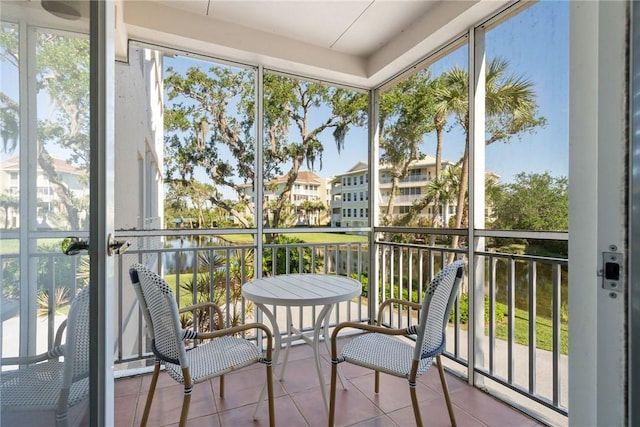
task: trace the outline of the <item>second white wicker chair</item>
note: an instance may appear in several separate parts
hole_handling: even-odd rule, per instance
[[[379,393],[379,373],[381,372],[408,379],[410,394],[417,426],[423,426],[416,393],[416,379],[432,365],[435,357],[438,367],[442,386],[452,426],[456,425],[455,418],[441,361],[441,355],[445,348],[445,333],[451,308],[457,294],[460,283],[464,274],[464,261],[455,261],[441,270],[434,278],[427,287],[423,304],[397,299],[387,299],[379,308],[377,326],[351,322],[345,322],[337,325],[331,337],[332,351],[332,366],[330,396],[329,426],[333,426],[335,415],[337,365],[342,362],[347,362],[375,370],[375,392]],[[419,310],[419,323],[404,329],[393,329],[382,326],[382,317],[385,309],[393,307],[393,304],[403,305]],[[337,352],[337,334],[344,328],[355,328],[370,332],[356,337],[343,346],[340,356]],[[415,337],[415,344],[397,338],[397,336]]]
[[[34,425],[63,427],[81,425],[85,425],[87,421],[89,390],[89,350],[90,342],[89,319],[89,285],[78,293],[72,300],[67,319],[60,325],[56,334],[54,345],[47,353],[31,356],[3,358],[2,365],[20,365],[19,369],[3,371],[1,377],[0,397],[1,407],[1,422],[3,426],[19,425],[24,426]],[[61,342],[66,331],[65,343]]]
[[[270,426],[275,426],[272,378],[272,332],[262,323],[252,323],[205,333],[182,328],[179,316],[180,312],[189,312],[195,309],[204,309],[210,306],[215,308],[219,321],[223,313],[212,303],[205,303],[187,307],[179,310],[171,289],[163,278],[143,265],[138,264],[131,267],[129,273],[147,325],[147,331],[152,341],[152,350],[157,358],[141,424],[144,427],[147,423],[161,363],[165,365],[167,371],[173,379],[184,385],[183,402],[180,419],[180,427],[186,424],[193,384],[220,376],[220,396],[224,394],[223,374],[256,363],[266,364]],[[267,339],[266,352],[264,356],[255,343],[238,336],[241,332],[257,328],[262,330]],[[185,345],[185,340],[210,340],[204,343],[188,349]]]

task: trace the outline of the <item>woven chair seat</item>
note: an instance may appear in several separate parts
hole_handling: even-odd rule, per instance
[[[437,365],[451,424],[455,427],[456,423],[441,358],[446,346],[446,330],[450,313],[464,274],[464,261],[458,260],[446,266],[429,282],[420,303],[396,298],[387,298],[379,307],[376,325],[362,325],[352,322],[343,322],[336,325],[331,337],[331,355],[332,363],[329,418],[329,427],[333,426],[335,421],[337,372],[339,363],[346,362],[374,370],[374,391],[378,394],[380,387],[379,375],[383,373],[407,379],[416,425],[422,427],[422,418],[416,390],[417,378],[424,373],[433,365]],[[383,320],[386,310],[398,310],[399,314],[407,313],[408,309],[419,310],[418,324],[410,324],[403,328],[385,328]],[[353,338],[343,346],[338,354],[337,338],[343,328],[360,329],[365,333]]]
[[[219,329],[208,332],[185,329],[182,324],[176,299],[170,286],[160,275],[140,264],[135,264],[129,270],[131,281],[143,315],[156,359],[155,365],[140,427],[146,427],[148,420],[161,364],[173,379],[184,386],[183,401],[179,423],[180,427],[186,427],[192,392],[194,384],[216,377],[220,378],[220,397],[224,398],[224,374],[257,363],[263,363],[266,368],[266,377],[269,406],[269,426],[274,427],[275,423],[272,378],[272,334],[268,327],[259,323],[249,323],[226,328],[219,325]],[[247,330],[260,330],[266,338],[265,356],[255,342],[243,337]],[[182,308],[185,313],[206,308],[214,311],[220,322],[224,315],[218,306],[212,303],[202,303]],[[190,347],[192,340],[196,340],[197,346]],[[210,313],[212,320],[215,315]]]
[[[186,352],[188,364],[193,383],[197,383],[209,379],[258,362],[262,359],[262,355],[257,346],[251,342],[243,338],[230,336],[217,338],[207,343],[202,344]],[[174,380],[180,383],[184,382],[181,365],[165,363],[166,370]]]
[[[38,410],[55,409],[58,404],[60,390],[62,386],[62,379],[64,362],[58,361],[50,361],[43,363],[30,365],[28,369],[20,369],[12,371],[3,372],[1,377],[2,385],[2,410],[16,410],[25,411],[31,409]],[[72,385],[68,403],[71,407],[87,397],[89,388],[88,384],[89,378],[85,379],[76,382]]]
[[[61,325],[56,334],[56,342],[46,353],[30,356],[3,359],[2,364],[8,366],[20,366],[19,369],[3,371],[0,377],[0,395],[2,425],[15,426],[55,425],[59,427],[74,425],[86,425],[86,409],[81,409],[88,407],[89,385],[89,345],[90,341],[89,324],[89,287],[87,286],[78,293],[72,300],[66,322]],[[65,344],[61,345],[63,333],[65,337]]]
[[[345,361],[399,377],[408,378],[410,373],[414,352],[415,344],[410,344],[396,337],[375,333],[370,333],[359,336],[347,343],[343,348],[341,354],[342,359]],[[417,376],[421,375],[430,367],[433,362],[433,358],[429,357],[421,360],[418,369]]]

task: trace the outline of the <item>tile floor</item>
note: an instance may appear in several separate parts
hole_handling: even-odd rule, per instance
[[[415,424],[406,380],[381,374],[381,391],[377,396],[373,390],[373,372],[344,362],[340,367],[350,383],[346,391],[338,383],[336,419],[336,426],[410,426]],[[225,376],[225,398],[219,398],[219,379],[198,384],[194,387],[187,426],[203,426],[253,427],[268,426],[268,412],[266,403],[262,406],[258,421],[251,418],[263,381],[264,365],[258,364]],[[274,380],[276,427],[327,426],[327,416],[324,410],[311,350],[308,345],[292,347],[284,381]],[[453,402],[458,426],[540,426],[538,422],[449,374],[447,378]],[[117,380],[115,386],[116,427],[139,426],[150,381],[151,374]],[[177,426],[182,402],[182,386],[176,383],[165,373],[160,374],[148,426]],[[425,426],[449,426],[450,424],[436,367],[419,378],[417,391]],[[330,378],[330,366],[328,354],[323,346],[324,375],[328,391]],[[275,371],[280,374],[280,364]]]

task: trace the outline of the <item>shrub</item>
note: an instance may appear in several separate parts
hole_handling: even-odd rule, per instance
[[[357,273],[350,273],[350,278],[360,281],[362,285],[362,296],[367,298],[368,294],[368,277],[366,273],[362,273],[359,279]]]

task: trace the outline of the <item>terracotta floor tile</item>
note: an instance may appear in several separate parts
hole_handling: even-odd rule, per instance
[[[411,426],[415,424],[407,380],[381,373],[381,391],[377,396],[374,392],[374,371],[342,362],[341,368],[349,383],[346,392],[338,382],[336,406],[336,426],[367,427]],[[187,426],[238,427],[259,427],[269,425],[267,401],[262,404],[257,420],[253,420],[255,405],[264,382],[265,370],[263,365],[258,364],[227,374],[225,380],[225,397],[220,399],[218,378],[194,386]],[[276,427],[322,427],[327,425],[327,418],[310,346],[292,346],[284,381],[274,380]],[[465,380],[446,374],[458,426],[479,427],[493,426],[528,427],[541,424],[480,390],[468,386]],[[137,377],[117,380],[115,384],[116,427],[139,426],[150,381],[151,374]],[[417,392],[424,424],[431,427],[451,426],[442,392],[437,367],[433,366],[417,381]],[[177,426],[183,399],[183,387],[162,371],[159,379],[148,426]],[[328,353],[323,348],[322,357],[323,378],[329,392],[331,370]],[[278,364],[275,372],[281,372]]]
[[[114,422],[116,426],[125,427],[125,426],[129,427],[133,426],[134,421],[136,413],[137,405],[137,398],[132,398],[132,396],[123,396],[119,397],[115,397],[114,401],[114,405],[116,409],[114,415]],[[118,389],[117,385],[115,389]]]
[[[351,427],[396,427],[399,425],[393,421],[390,417],[386,415],[382,415],[374,418],[357,423],[352,425]]]
[[[139,395],[141,392],[141,387],[142,377],[138,376],[135,377],[118,379],[115,382],[114,396],[117,398],[123,396]]]
[[[420,405],[420,409],[423,425],[431,427],[450,427],[451,423],[444,398],[430,400]],[[415,417],[412,406],[407,407],[388,414],[390,418],[400,426],[408,426],[415,425]],[[463,410],[454,405],[454,412],[457,426],[462,427],[485,427],[487,426]],[[498,426],[511,426],[507,422]]]
[[[249,426],[256,427],[269,426],[269,421],[268,408],[265,402],[258,413],[258,419],[254,420],[253,416],[255,409],[255,405],[253,404],[219,412],[222,427],[234,427]],[[276,426],[285,426],[289,427],[300,426],[306,426],[304,419],[291,400],[289,396],[282,396],[274,400]]]
[[[179,422],[181,409],[183,403],[184,389],[182,385],[178,384],[176,385],[157,389],[154,396],[149,417],[148,425],[153,426],[158,426],[169,425]],[[211,388],[211,383],[209,381],[194,385],[188,415],[188,419],[200,417],[218,412],[217,411]],[[138,426],[143,414],[146,397],[146,393],[140,396],[136,413],[136,423]]]
[[[522,426],[529,427],[535,424],[533,420],[520,412],[499,401],[495,398],[475,388],[470,387],[456,391],[453,395],[453,399],[455,404],[477,419],[490,426],[495,426],[508,425],[514,427]]]

